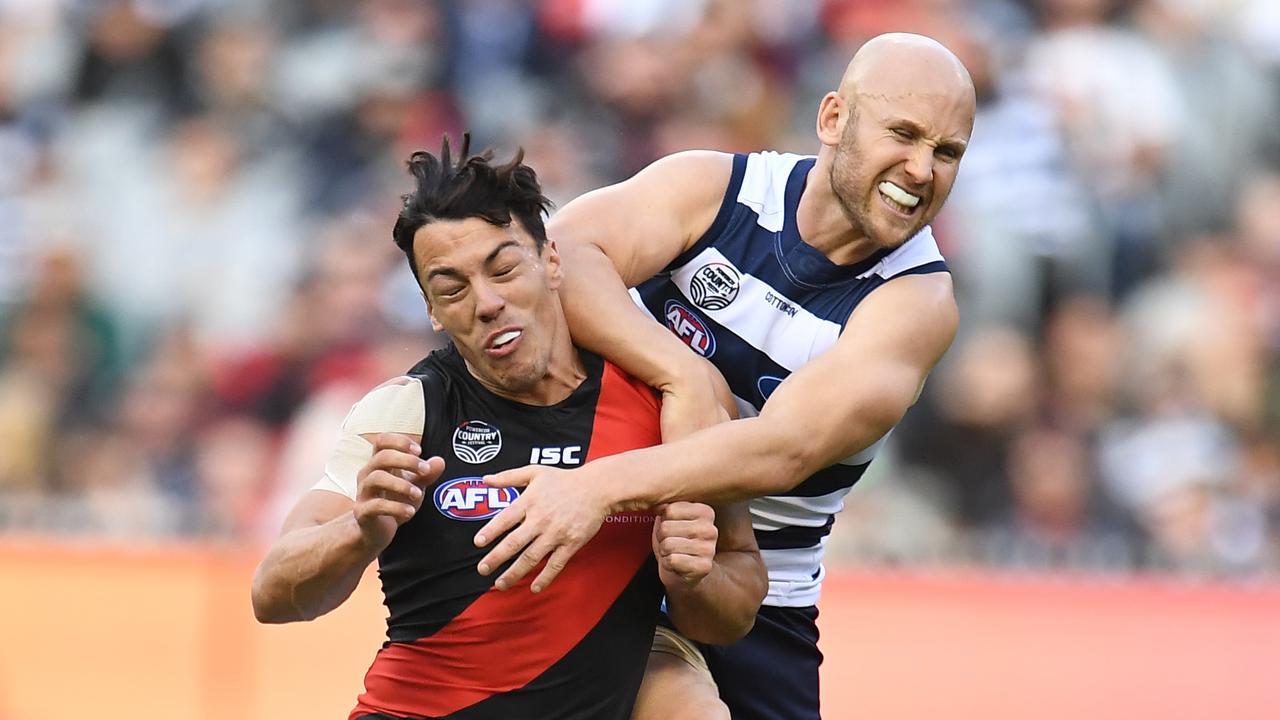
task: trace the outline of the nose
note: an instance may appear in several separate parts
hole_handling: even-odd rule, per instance
[[[905,171],[911,181],[919,185],[928,185],[933,179],[934,148],[925,143],[917,143],[912,149],[905,164]]]
[[[482,282],[475,285],[474,294],[476,304],[475,309],[477,319],[482,322],[489,322],[495,320],[505,307],[505,301],[502,296],[491,284]]]

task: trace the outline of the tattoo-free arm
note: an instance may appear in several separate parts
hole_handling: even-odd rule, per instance
[[[738,503],[715,508],[715,524],[718,534],[713,565],[710,573],[694,585],[679,582],[667,584],[668,614],[678,630],[689,639],[712,644],[730,644],[742,638],[751,630],[760,605],[768,591],[768,575],[757,545],[745,504]]]
[[[635,509],[678,499],[723,502],[786,492],[815,472],[868,447],[888,432],[913,404],[926,377],[948,347],[954,335],[958,320],[949,274],[929,274],[896,278],[877,290],[853,313],[835,347],[794,372],[776,389],[758,417],[712,426],[673,443],[605,458],[593,464],[609,507]]]
[[[494,568],[535,542],[558,562],[544,570],[534,584],[544,588],[573,553],[594,535],[605,515],[680,500],[720,503],[783,492],[796,486],[811,474],[871,445],[897,423],[918,395],[920,387],[953,338],[958,320],[949,274],[927,274],[894,278],[869,296],[852,315],[835,347],[795,371],[776,389],[758,417],[716,425],[665,445],[602,458],[575,470],[528,467],[485,477],[490,485],[529,487],[517,500],[480,530],[475,541],[483,546],[514,528],[481,563]],[[512,583],[525,573],[521,571],[506,578]]]
[[[265,624],[311,620],[338,607],[354,591],[366,567],[388,546],[399,526],[412,518],[420,506],[425,488],[443,471],[443,461],[437,457],[423,461],[417,437],[399,433],[369,434],[369,458],[357,473],[355,499],[328,490],[313,490],[304,495],[287,519],[282,532],[256,570],[252,587],[252,601],[256,618]]]
[[[663,435],[668,441],[725,418],[717,410],[717,400],[731,397],[721,377],[710,364],[689,350],[682,341],[638,307],[627,293],[627,287],[635,286],[658,273],[702,235],[714,220],[732,169],[732,155],[697,151],[676,154],[659,160],[629,180],[588,193],[564,206],[548,223],[548,235],[557,245],[565,270],[560,296],[575,344],[602,355],[638,379],[663,393]]]
[[[282,533],[260,564],[253,579],[252,600],[255,615],[260,623],[280,623],[311,620],[334,609],[347,599],[357,586],[365,569],[377,556],[379,550],[368,545],[355,520],[352,499],[326,490],[311,490],[301,499],[286,519]]]

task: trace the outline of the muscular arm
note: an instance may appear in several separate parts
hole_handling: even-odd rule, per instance
[[[355,498],[324,490],[313,490],[303,497],[287,519],[281,536],[274,544],[254,574],[252,598],[256,618],[263,623],[279,623],[311,620],[336,608],[352,594],[365,568],[390,544],[398,527],[412,518],[420,506],[425,488],[445,467],[441,458],[421,459],[417,438],[398,433],[369,435],[370,456],[357,475]]]
[[[344,495],[323,490],[310,490],[298,503],[285,521],[282,533],[258,567],[253,580],[252,599],[255,615],[260,623],[279,623],[311,620],[336,608],[354,591],[365,569],[377,556],[381,549],[370,546],[355,520],[352,500]]]
[[[758,417],[712,426],[671,444],[599,460],[595,469],[604,480],[605,501],[614,507],[630,509],[683,498],[720,502],[785,492],[815,472],[868,447],[893,428],[914,401],[926,377],[953,340],[958,318],[949,275],[943,274],[905,276],[886,283],[858,307],[834,348],[794,372],[776,389]]]
[[[566,270],[560,294],[575,344],[602,355],[663,394],[663,435],[668,441],[721,419],[716,408],[716,397],[727,398],[730,392],[717,371],[636,305],[625,290],[654,276],[699,238],[714,221],[732,170],[732,155],[697,150],[663,158],[625,182],[588,193],[565,206],[548,224],[548,236],[556,243]]]
[[[715,528],[717,532],[714,561],[708,574],[695,583],[689,583],[680,578],[669,579],[664,576],[669,615],[678,630],[690,639],[711,644],[730,644],[744,637],[752,628],[758,609],[768,590],[767,571],[760,555],[745,505],[735,504],[715,508]],[[681,544],[668,537],[655,538],[656,551],[661,556],[673,557],[682,550]]]
[[[485,479],[495,485],[531,485],[524,494],[479,532],[475,541],[481,545],[515,527],[482,562],[494,568],[533,541],[563,560],[591,537],[605,514],[684,499],[718,503],[787,491],[818,470],[870,446],[896,424],[916,398],[923,381],[950,344],[959,319],[948,274],[897,277],[875,291],[856,310],[833,348],[790,375],[774,392],[759,417],[715,425],[668,444],[603,458],[571,472],[524,467]],[[555,576],[554,568],[537,578],[535,585],[546,586]],[[510,582],[522,575],[526,568],[512,566]],[[577,497],[567,497],[566,482],[578,491]]]

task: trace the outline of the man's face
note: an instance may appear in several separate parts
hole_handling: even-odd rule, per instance
[[[932,94],[855,95],[849,107],[850,115],[841,134],[830,173],[830,183],[844,213],[853,226],[877,246],[886,249],[895,249],[933,220],[949,194],[972,128],[972,103],[960,97],[953,99]]]
[[[434,327],[450,335],[478,381],[503,395],[519,395],[530,391],[546,376],[559,323],[560,311],[555,292],[561,281],[559,256],[550,243],[539,253],[531,236],[515,221],[503,228],[476,217],[464,220],[431,222],[419,229],[414,238],[414,249],[419,264],[418,271]]]

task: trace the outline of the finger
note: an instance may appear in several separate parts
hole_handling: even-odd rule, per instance
[[[659,540],[676,537],[683,538],[708,539],[713,540],[718,537],[718,531],[715,525],[708,521],[700,520],[698,521],[663,521],[658,524],[657,533]]]
[[[511,487],[522,488],[528,486],[536,473],[540,470],[539,466],[528,466],[504,471],[496,474],[483,476],[483,480],[489,487]]]
[[[544,568],[531,585],[531,591],[537,593],[547,588],[564,569],[569,561],[576,552],[579,547],[565,544],[557,547],[548,560]]]
[[[417,510],[414,505],[383,498],[365,500],[355,506],[355,514],[358,522],[364,519],[379,516],[388,516],[394,518],[400,523],[406,522],[414,516]]]
[[[418,474],[425,474],[431,471],[430,463],[416,455],[398,450],[388,449],[383,449],[376,452],[365,466],[371,470],[403,470]]]
[[[417,456],[421,456],[422,450],[420,444],[408,435],[401,433],[388,433],[379,433],[374,439],[373,444],[376,452],[383,449],[396,450]]]
[[[684,555],[701,556],[709,558],[715,556],[715,543],[709,541],[684,538],[666,538],[659,545],[659,552],[661,557],[669,557],[677,555]]]
[[[417,473],[417,482],[424,484],[429,484],[434,482],[445,469],[445,460],[439,456],[432,456],[421,464]]]
[[[707,576],[710,572],[712,567],[712,561],[702,557],[679,554],[664,558],[663,563],[667,570],[680,576],[687,581],[695,581]]]
[[[395,500],[412,502],[415,506],[421,502],[424,492],[422,488],[402,476],[382,470],[378,470],[367,475],[359,485],[358,496],[359,500],[371,499],[379,497],[385,497]]]
[[[510,533],[481,560],[477,567],[478,571],[481,575],[488,575],[513,558],[537,538],[536,530],[523,525]]]
[[[507,507],[502,510],[479,530],[474,538],[474,544],[478,547],[485,547],[491,542],[514,528],[524,520],[524,496],[520,496]]]
[[[715,513],[711,506],[700,503],[680,501],[667,504],[662,514],[663,519],[678,520],[692,520],[709,519],[714,522]]]
[[[429,459],[421,462],[415,470],[396,469],[392,472],[407,481],[419,487],[424,489],[436,482],[445,469],[445,461],[436,455]]]
[[[500,590],[506,590],[513,586],[539,565],[553,547],[549,543],[537,542],[529,546],[517,557],[515,561],[495,582],[495,586]]]

